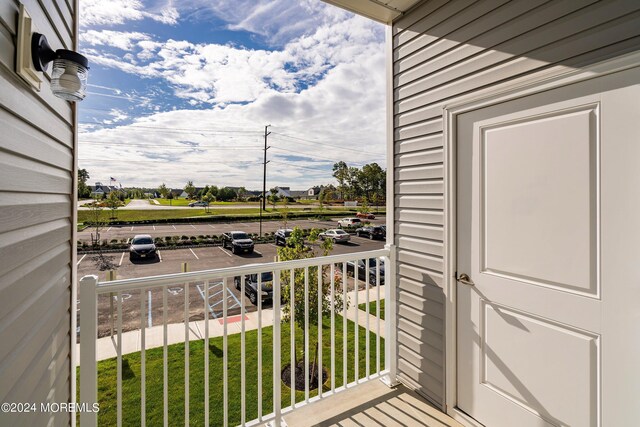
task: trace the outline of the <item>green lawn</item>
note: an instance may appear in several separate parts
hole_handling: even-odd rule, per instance
[[[374,316],[375,316],[376,312],[376,307],[377,301],[371,301],[369,305],[369,313]],[[380,319],[383,320],[385,319],[384,311],[385,307],[385,303],[384,299],[382,299],[380,305]],[[358,304],[358,308],[363,311],[366,311],[366,303]]]
[[[215,219],[215,215],[231,215],[240,217],[247,216],[256,219],[259,214],[259,208],[217,209],[217,211],[214,206],[207,214],[203,208],[199,208],[168,210],[117,210],[115,220],[120,221],[134,221],[187,218],[206,216]],[[91,211],[84,211],[78,211],[78,223],[86,223],[91,222]],[[267,208],[266,212],[262,213],[264,218],[281,218],[280,211]],[[321,215],[327,212],[316,210],[290,209],[289,213],[302,212]],[[103,217],[106,221],[111,217],[111,210],[103,209]],[[353,215],[353,212],[345,211],[344,216]]]
[[[160,205],[169,206],[188,206],[188,204],[198,200],[176,199],[166,199],[158,198],[154,200],[159,202]],[[210,204],[211,206],[240,205],[253,205],[258,206],[258,202],[239,202],[235,201],[233,202],[217,201]],[[152,201],[150,201],[151,204],[156,204]]]
[[[146,351],[146,425],[161,425],[163,417],[163,354],[162,347]],[[168,356],[168,372],[169,412],[170,425],[184,425],[184,344],[169,345]],[[123,425],[140,425],[140,352],[123,356]],[[209,340],[210,425],[223,425],[223,337],[216,337]],[[203,340],[190,342],[190,374],[189,378],[190,398],[190,425],[202,425],[204,418],[204,381]],[[116,425],[116,358],[98,362],[98,395],[100,410],[98,417],[99,425]],[[228,336],[229,425],[238,425],[241,420],[241,356],[240,333]],[[247,421],[257,418],[258,387],[257,380],[257,330],[246,332],[246,395]],[[262,354],[263,368],[262,377],[263,415],[273,411],[272,397],[273,393],[272,350],[273,328],[269,327],[262,330],[263,349]],[[335,335],[336,349],[336,387],[341,386],[343,377],[343,322],[341,316],[336,316],[336,331]],[[355,325],[349,321],[347,335],[348,345],[348,382],[355,381],[354,361]],[[282,323],[281,345],[282,367],[290,362],[290,334],[289,323]],[[330,372],[330,321],[326,318],[323,329],[323,365]],[[359,327],[359,378],[366,375],[365,328]],[[376,334],[370,333],[370,356],[371,372],[376,370]],[[291,396],[289,387],[281,383],[282,407],[290,406]],[[298,352],[303,346],[303,331],[296,327],[296,348]],[[317,329],[310,326],[311,349],[315,348]],[[296,401],[304,401],[304,392],[296,392]],[[380,365],[384,366],[384,354],[382,350]],[[330,390],[330,377],[324,390]],[[310,350],[310,361],[315,354]],[[381,338],[381,350],[385,343]],[[310,395],[317,394],[317,390]]]

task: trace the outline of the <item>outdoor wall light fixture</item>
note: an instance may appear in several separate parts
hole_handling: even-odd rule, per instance
[[[63,49],[59,49],[55,51],[49,45],[45,36],[39,33],[33,33],[31,43],[31,52],[34,68],[38,71],[46,71],[50,62],[53,62],[53,69],[51,75],[51,89],[55,96],[70,101],[80,101],[84,99],[88,72],[88,62],[87,58],[76,52]]]
[[[33,87],[40,91],[42,80],[40,72],[47,72],[48,64],[53,62],[53,68],[50,74],[50,86],[54,95],[68,101],[82,101],[85,97],[88,72],[88,61],[86,57],[74,51],[63,49],[53,50],[44,35],[34,30],[32,20],[21,3],[19,14],[19,25],[17,45],[16,72]]]

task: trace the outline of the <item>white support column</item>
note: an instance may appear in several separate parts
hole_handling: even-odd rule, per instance
[[[380,379],[388,386],[393,387],[398,386],[397,373],[397,323],[396,319],[397,297],[396,291],[397,271],[397,262],[396,249],[395,245],[388,244],[384,246],[389,252],[389,256],[385,261],[385,298],[386,302],[385,307],[385,370],[389,372]]]
[[[84,404],[91,408],[93,404],[97,402],[97,362],[96,358],[97,328],[97,296],[96,289],[98,282],[98,277],[93,275],[83,277],[80,281],[80,304],[81,308],[80,317],[80,367],[81,371],[80,382],[80,403]],[[80,415],[80,421],[82,426],[94,427],[97,426],[97,413],[90,411],[83,411]]]

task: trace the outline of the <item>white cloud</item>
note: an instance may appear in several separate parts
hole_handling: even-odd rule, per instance
[[[101,129],[88,125],[81,128],[80,166],[88,169],[92,177],[118,176],[124,185],[157,186],[163,181],[176,188],[181,187],[191,178],[198,186],[208,184],[262,188],[263,129],[266,124],[272,123],[267,186],[281,185],[302,189],[332,181],[330,166],[341,159],[354,166],[376,161],[384,167],[385,149],[385,70],[382,26],[318,2],[303,1],[221,0],[213,2],[192,0],[191,5],[208,5],[213,13],[226,14],[230,28],[241,28],[274,39],[290,40],[275,50],[249,49],[237,46],[129,37],[120,42],[131,56],[116,55],[97,44],[87,51],[91,61],[132,74],[163,79],[171,85],[176,96],[187,100],[188,104],[206,109],[159,112],[110,129]],[[285,4],[294,10],[288,14],[281,9]],[[266,16],[278,24],[262,22]],[[94,40],[103,40],[103,36],[93,35]]]
[[[369,53],[372,47],[381,51],[382,27],[363,18],[351,16],[341,21],[321,26],[313,34],[302,36],[284,45],[282,49],[271,51],[216,44],[193,43],[182,40],[169,40],[162,42],[150,39],[146,34],[109,31],[89,31],[82,39],[95,47],[86,51],[92,62],[144,77],[162,78],[175,87],[175,96],[210,104],[226,104],[240,102],[252,102],[264,94],[275,92],[296,92],[319,79],[336,64],[349,63],[359,60],[363,52]],[[130,55],[123,57],[98,48],[100,44],[109,44],[132,52],[137,59]]]
[[[282,44],[294,38],[307,34],[313,33],[317,27],[324,25],[341,21],[352,15],[344,10],[326,4],[317,0],[218,0],[214,1],[204,0],[187,0],[180,5],[200,12],[207,11],[229,23],[228,28],[234,30],[242,30],[261,35],[274,44]]]
[[[166,24],[175,25],[179,18],[179,13],[175,8],[169,5],[162,6],[156,10],[150,10],[139,0],[82,0],[80,3],[80,24],[84,27],[95,25],[116,25],[125,23],[127,21],[138,21],[147,18]]]
[[[103,30],[99,31],[95,30],[88,30],[80,33],[80,38],[81,42],[94,46],[108,46],[115,47],[122,50],[129,51],[133,49],[140,41],[147,41],[151,38],[148,34],[137,32],[127,32],[107,30]]]

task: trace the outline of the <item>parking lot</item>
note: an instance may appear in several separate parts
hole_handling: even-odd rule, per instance
[[[186,249],[160,250],[156,259],[130,262],[127,251],[106,254],[116,267],[114,276],[118,279],[161,275],[180,272],[183,263],[187,263],[189,271],[205,270],[258,263],[273,262],[277,253],[277,247],[272,244],[257,244],[253,254],[234,255],[229,251],[218,246]],[[164,297],[161,287],[144,290],[142,307],[140,291],[122,294],[122,314],[123,331],[138,329],[142,321],[148,327],[160,324],[163,320],[163,307]],[[187,284],[189,306],[188,315],[189,321],[204,319],[205,310],[209,311],[209,317],[213,319],[221,317],[223,306],[223,285],[222,278],[209,281],[209,300],[205,304],[205,282],[196,282]],[[167,289],[167,323],[184,322],[185,283],[177,283]],[[109,335],[111,328],[111,306],[117,311],[117,297],[113,295],[101,295],[98,302],[98,313],[99,336]],[[384,242],[352,236],[351,242],[344,244],[336,244],[331,254],[343,254],[383,248]],[[246,311],[253,311],[257,309],[248,299],[238,291],[230,280],[227,292],[228,316],[238,315],[243,304]],[[91,274],[97,275],[101,281],[108,280],[109,275],[108,271],[97,271],[95,255],[87,254],[78,256],[78,277]],[[353,288],[353,281],[349,280],[348,290]],[[271,308],[265,303],[264,308]]]
[[[148,234],[153,237],[178,236],[219,235],[226,232],[239,230],[249,233],[258,233],[260,228],[259,222],[247,222],[207,223],[181,224],[164,224],[113,226],[103,228],[100,232],[101,239],[116,239],[120,240],[130,238],[138,234]],[[336,228],[338,218],[327,220],[317,220],[313,219],[303,220],[289,220],[286,227],[291,228],[297,226],[303,229],[320,228]],[[274,232],[278,229],[283,227],[282,221],[271,220],[273,221],[264,221],[262,227],[263,233]],[[87,228],[76,235],[79,241],[91,241],[92,228]],[[374,224],[385,224],[385,216],[380,216],[372,220],[366,220]]]

